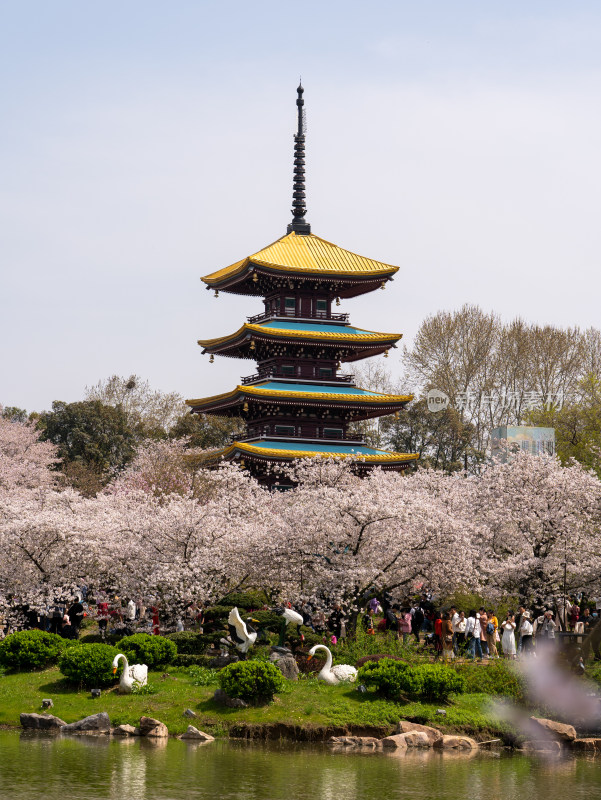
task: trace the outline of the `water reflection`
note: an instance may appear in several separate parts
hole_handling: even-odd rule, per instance
[[[123,800],[277,800],[324,799],[398,800],[421,799],[453,800],[468,797],[473,800],[540,798],[547,800],[591,800],[598,795],[601,782],[601,759],[567,757],[549,762],[534,758],[486,753],[413,751],[391,752],[336,752],[325,746],[300,744],[259,744],[219,741],[207,745],[176,740],[148,741],[137,738],[34,736],[0,731],[0,800]]]
[[[122,751],[119,758],[114,760],[112,764],[111,783],[111,798],[118,800],[125,798],[132,800],[145,800],[146,794],[146,759],[142,757],[136,748],[132,748],[120,742],[119,746]],[[133,738],[125,738],[125,742],[134,742]]]

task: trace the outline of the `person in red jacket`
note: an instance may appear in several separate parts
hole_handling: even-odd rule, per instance
[[[157,605],[153,605],[151,608],[152,619],[153,635],[160,635],[159,620],[159,610]]]
[[[434,616],[434,639],[436,655],[437,660],[442,652],[442,644],[443,640],[442,637],[443,633],[442,628],[442,620],[441,615],[438,611]]]

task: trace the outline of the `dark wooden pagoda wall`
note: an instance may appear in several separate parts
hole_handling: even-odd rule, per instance
[[[324,319],[330,317],[333,296],[325,291],[317,293],[290,289],[286,291],[278,291],[267,295],[264,301],[266,311],[283,316],[303,316],[307,318],[319,318],[322,314]],[[294,308],[290,305],[294,299]],[[286,300],[290,301],[287,306]]]
[[[304,380],[328,380],[335,381],[337,377],[337,361],[331,358],[325,357],[321,359],[313,358],[299,358],[289,355],[263,359],[258,362],[258,372],[265,375],[272,373],[274,377],[281,377],[290,379],[297,378]]]
[[[249,437],[270,436],[317,439],[346,439],[349,415],[327,408],[309,412],[302,412],[299,406],[289,405],[247,419],[247,432]],[[274,356],[272,348],[264,343],[261,348],[263,356],[265,350],[271,351],[268,357],[264,357],[257,361],[258,373],[261,377],[286,378],[292,381],[296,379],[316,383],[343,381],[348,384],[348,378],[338,378],[337,373],[340,364],[329,354],[315,356],[294,354],[298,346],[277,345],[277,349],[285,353]],[[290,288],[269,293],[265,299],[265,312],[277,316],[316,319],[327,319],[331,317],[333,294],[325,291],[310,292]],[[326,383],[323,391],[328,391]]]

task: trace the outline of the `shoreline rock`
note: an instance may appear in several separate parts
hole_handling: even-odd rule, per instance
[[[433,746],[437,749],[450,749],[471,750],[478,749],[478,743],[470,737],[462,735],[443,735],[441,740],[437,741]]]
[[[139,723],[139,735],[149,738],[165,738],[169,736],[168,728],[165,724],[158,720],[150,717],[142,716]]]
[[[58,731],[68,724],[61,719],[53,715],[48,714],[28,713],[20,713],[20,724],[23,729],[32,730]]]
[[[84,718],[73,723],[65,724],[61,729],[61,733],[88,734],[106,734],[110,733],[111,727],[110,720],[107,712],[98,712],[97,714],[91,715]]]
[[[139,735],[139,730],[133,726],[128,724],[121,724],[113,729],[110,733],[114,736],[122,736],[127,737]]]
[[[427,733],[415,730],[411,730],[405,732],[397,733],[391,736],[386,737],[381,740],[381,746],[386,749],[428,748],[432,747],[432,743]]]
[[[413,732],[418,732],[426,734],[432,746],[434,746],[437,741],[442,741],[443,733],[439,730],[433,727],[422,725],[405,720],[399,720],[395,733],[398,734]]]
[[[215,741],[215,737],[201,731],[194,726],[189,725],[185,733],[181,734],[178,738],[185,740],[190,740],[207,743]]]
[[[373,748],[381,746],[380,740],[375,737],[349,736],[333,736],[328,739],[328,744],[335,746],[352,747],[366,747]]]
[[[532,734],[540,736],[540,740],[547,739],[569,743],[574,741],[577,737],[575,728],[571,725],[566,724],[543,718],[539,718],[532,716],[529,719],[528,726]]]

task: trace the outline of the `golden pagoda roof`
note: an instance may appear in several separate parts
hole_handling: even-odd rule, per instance
[[[254,385],[236,386],[232,391],[214,396],[198,399],[186,400],[187,405],[194,407],[230,400],[238,396],[261,399],[272,398],[276,400],[292,399],[299,400],[325,400],[329,403],[367,403],[379,405],[384,404],[404,404],[409,402],[413,399],[413,395],[399,395],[385,394],[346,385],[320,385],[310,384],[305,387],[301,385],[294,383],[288,388],[285,383],[273,379],[262,384]]]
[[[301,235],[291,232],[273,243],[242,260],[202,278],[209,286],[217,285],[226,280],[242,275],[256,266],[272,270],[299,274],[349,277],[372,278],[376,279],[390,276],[398,271],[398,267],[355,254],[313,234]]]
[[[287,460],[320,456],[324,458],[349,458],[376,466],[381,465],[405,463],[415,461],[419,458],[418,454],[390,452],[359,446],[346,445],[319,445],[308,443],[304,444],[289,442],[274,442],[266,441],[255,444],[235,441],[225,448],[205,453],[201,458],[207,460],[226,459],[236,453],[269,458],[279,458]]]

